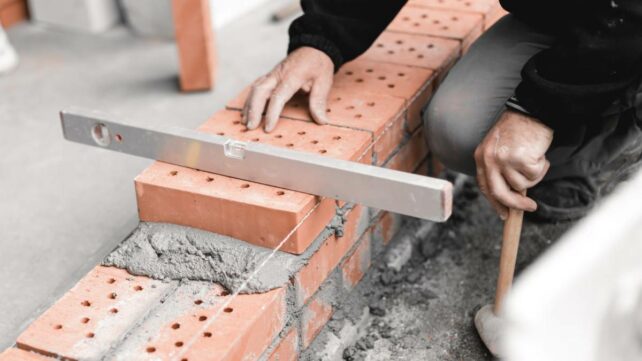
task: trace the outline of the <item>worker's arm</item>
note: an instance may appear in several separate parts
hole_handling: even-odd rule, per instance
[[[506,111],[476,150],[477,179],[481,190],[503,219],[509,207],[529,211],[536,209],[536,202],[520,193],[540,182],[550,166],[545,156],[554,135],[563,139],[565,133],[581,131],[582,126],[588,123],[600,121],[601,115],[617,99],[621,99],[623,107],[632,106],[637,86],[642,76],[642,3],[638,0],[596,0],[566,1],[544,0],[538,1],[502,0],[502,5],[519,18],[535,27],[541,26],[545,20],[559,40],[550,48],[542,51],[529,60],[522,70],[522,80],[516,90],[515,97],[506,104],[511,110]]]
[[[290,36],[289,55],[269,73],[255,81],[243,110],[243,122],[251,129],[257,128],[262,120],[262,115],[265,111],[265,130],[269,132],[275,128],[284,105],[297,91],[302,90],[310,93],[309,106],[312,117],[319,124],[327,123],[326,114],[326,101],[332,85],[334,72],[345,62],[352,60],[367,50],[374,41],[392,20],[407,0],[301,0],[304,14],[292,23],[289,32]]]
[[[638,84],[642,75],[642,2],[638,0],[584,0],[555,2],[551,9],[566,15],[555,29],[558,40],[551,48],[541,51],[528,61],[522,71],[522,81],[516,89],[516,101],[521,108],[557,132],[573,131],[583,124],[600,120],[600,115],[617,99],[623,99],[625,105],[633,100],[631,89]],[[541,9],[547,6],[535,1],[502,0],[503,5],[517,16],[534,22],[547,20],[543,14],[533,15],[535,7]]]

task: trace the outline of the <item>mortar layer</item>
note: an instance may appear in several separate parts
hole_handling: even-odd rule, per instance
[[[103,265],[127,269],[131,274],[147,276],[155,279],[209,281],[217,283],[235,293],[249,276],[268,256],[272,250],[254,245],[226,236],[178,225],[159,223],[141,223],[131,236],[120,244],[118,248],[105,258]],[[283,286],[296,271],[305,263],[304,259],[284,252],[277,252],[267,262],[263,270],[257,273],[239,293],[261,293]]]

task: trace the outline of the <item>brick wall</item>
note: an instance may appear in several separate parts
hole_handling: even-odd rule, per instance
[[[18,338],[17,345],[0,356],[0,361],[13,360],[18,352],[33,351],[29,357],[40,360],[40,355],[72,359],[104,357],[117,360],[160,359],[195,360],[295,360],[311,343],[330,318],[339,296],[350,291],[367,271],[372,259],[382,251],[400,227],[400,216],[390,213],[288,190],[156,162],[140,174],[135,181],[141,220],[179,224],[227,235],[254,244],[273,249],[289,232],[298,227],[281,249],[302,258],[304,264],[286,285],[266,293],[232,296],[218,285],[195,282],[163,282],[129,275],[123,270],[98,266],[38,319]],[[438,164],[428,164],[428,148],[424,142],[420,111],[454,62],[501,11],[496,1],[414,0],[409,3],[367,53],[344,66],[336,75],[328,105],[330,125],[318,126],[312,123],[304,97],[298,95],[286,105],[278,128],[268,135],[261,130],[247,131],[240,123],[240,108],[247,94],[247,89],[203,124],[199,130],[247,141],[258,142],[411,172],[439,168]],[[327,232],[329,225],[339,219],[343,222],[342,232]]]

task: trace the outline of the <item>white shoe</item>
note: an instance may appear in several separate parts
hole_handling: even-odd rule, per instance
[[[14,69],[19,63],[19,59],[17,54],[15,50],[9,42],[4,30],[0,26],[0,75],[7,73]]]

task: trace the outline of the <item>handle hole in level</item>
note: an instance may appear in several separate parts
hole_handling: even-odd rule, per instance
[[[105,124],[101,123],[97,123],[92,127],[91,134],[94,141],[98,145],[103,147],[107,147],[110,143],[110,134],[109,130]]]

